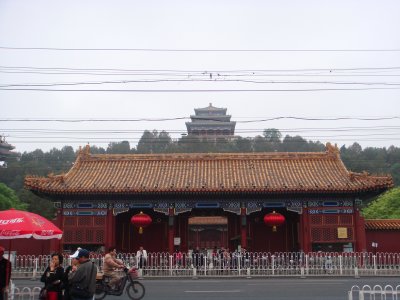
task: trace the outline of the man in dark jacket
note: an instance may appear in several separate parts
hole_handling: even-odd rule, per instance
[[[89,251],[85,249],[80,249],[78,255],[79,267],[73,266],[71,271],[68,276],[70,285],[70,295],[73,300],[83,300],[92,299],[95,292],[96,284],[97,267],[89,258]]]
[[[0,246],[0,300],[2,300],[6,299],[5,294],[8,288],[10,282],[11,274],[11,262],[3,257],[5,251],[4,247]]]

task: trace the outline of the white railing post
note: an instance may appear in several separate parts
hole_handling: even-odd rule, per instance
[[[308,277],[309,273],[309,257],[307,253],[305,256],[305,266],[306,274]]]
[[[354,277],[356,278],[360,278],[359,275],[358,268],[356,265],[354,268]]]
[[[300,269],[301,271],[301,278],[306,278],[305,273],[304,267],[302,265]]]
[[[173,274],[173,255],[170,255],[169,258],[170,275],[171,277]]]
[[[276,274],[275,273],[275,255],[272,255],[271,258],[272,271],[272,275]]]
[[[251,274],[250,267],[248,267],[247,270],[247,278],[251,278]]]
[[[204,274],[206,277],[207,273],[207,257],[208,256],[204,255]]]
[[[340,275],[343,275],[343,268],[342,261],[342,257],[343,256],[339,255],[339,265]]]
[[[241,256],[239,253],[237,257],[238,261],[238,265],[237,263],[238,267],[238,274],[240,277],[241,273]]]
[[[376,255],[373,255],[373,263],[374,271],[374,275],[377,275],[377,262]]]
[[[38,270],[38,258],[35,258],[34,261],[34,265],[32,277],[31,281],[32,280],[36,280],[36,278]]]
[[[197,279],[197,270],[195,266],[193,266],[192,271],[193,269],[193,274],[192,278],[195,279]]]

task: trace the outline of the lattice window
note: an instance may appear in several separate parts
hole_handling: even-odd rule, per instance
[[[94,217],[94,226],[104,226],[106,221],[106,217]]]
[[[65,243],[72,243],[73,241],[74,231],[72,230],[64,230],[63,236],[64,242]]]
[[[322,231],[322,240],[324,241],[328,241],[335,240],[336,238],[332,233],[332,229],[330,228],[323,228]]]
[[[81,243],[83,242],[83,230],[76,230],[76,242]]]
[[[311,231],[311,235],[312,241],[320,241],[322,236],[322,230],[319,228],[312,228]]]
[[[103,230],[96,230],[95,233],[95,242],[98,243],[104,243],[105,231]]]
[[[94,241],[93,237],[94,239],[94,231],[92,229],[88,229],[87,231],[86,229],[86,242],[92,242]]]
[[[353,216],[351,215],[340,215],[340,224],[343,225],[352,225],[353,223]]]
[[[353,237],[353,228],[348,228],[348,239],[351,239],[352,241]]]
[[[328,215],[324,216],[324,223],[328,225],[334,225],[338,224],[338,216],[336,215]]]
[[[78,226],[91,226],[92,224],[92,219],[94,218],[90,217],[86,217],[87,216],[83,217],[79,217],[78,220]]]
[[[64,226],[75,226],[76,224],[76,218],[74,217],[65,217],[64,220]]]
[[[315,225],[319,225],[322,224],[322,220],[323,220],[321,215],[312,215],[310,218],[311,224]]]

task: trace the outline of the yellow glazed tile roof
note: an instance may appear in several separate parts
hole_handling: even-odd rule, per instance
[[[340,158],[338,148],[327,143],[327,151],[323,152],[295,153],[230,153],[196,154],[141,154],[113,155],[109,154],[93,155],[89,153],[89,146],[80,152],[74,165],[67,174],[60,175],[43,178],[29,176],[25,178],[25,187],[33,191],[49,194],[141,194],[168,193],[318,193],[346,193],[372,191],[386,189],[393,186],[392,176],[372,176],[366,173],[352,173],[347,170]]]
[[[373,230],[399,230],[400,228],[400,219],[368,219],[370,220],[365,220],[365,225],[366,229]]]

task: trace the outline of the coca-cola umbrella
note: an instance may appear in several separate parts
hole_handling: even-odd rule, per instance
[[[30,212],[17,210],[12,208],[8,210],[0,211],[0,239],[6,239],[10,241],[9,253],[11,250],[11,240],[21,238],[30,238],[46,240],[49,239],[61,239],[63,232],[55,225],[52,222],[41,216]]]

